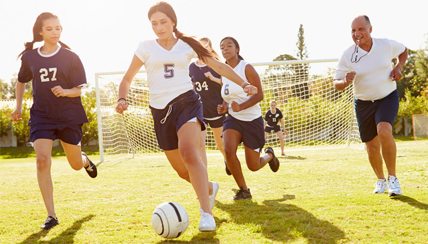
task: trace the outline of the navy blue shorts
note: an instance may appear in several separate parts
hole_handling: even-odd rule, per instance
[[[159,146],[162,150],[173,150],[178,149],[178,139],[177,132],[185,123],[194,118],[197,118],[201,124],[201,131],[205,130],[205,125],[203,121],[203,109],[200,97],[194,90],[190,90],[182,94],[175,98],[163,109],[157,109],[150,107],[154,122],[154,128]]]
[[[50,139],[52,140],[59,139],[64,142],[69,144],[81,146],[82,132],[81,125],[61,125],[57,126],[47,129],[48,128],[42,129],[37,129],[34,125],[30,129],[30,141],[33,142],[39,139]]]
[[[274,132],[279,132],[281,129],[279,125],[278,124],[272,127],[268,125],[267,124],[264,130],[265,132],[270,133],[271,133],[272,130],[274,130]]]
[[[242,136],[241,142],[243,142],[245,146],[249,148],[260,152],[264,146],[265,142],[264,133],[264,122],[262,116],[252,121],[242,121],[237,119],[230,115],[228,115],[224,123],[223,128],[223,132],[228,129],[232,129],[238,131]]]
[[[222,114],[220,118],[213,120],[208,120],[204,118],[204,120],[205,124],[209,125],[212,128],[216,128],[223,127],[223,124],[226,118],[225,114]]]
[[[368,142],[374,139],[377,135],[377,124],[380,122],[388,122],[393,126],[396,117],[398,113],[399,107],[399,97],[397,89],[384,98],[378,100],[370,101],[364,101],[357,99],[354,100],[357,119],[360,135],[362,142]]]

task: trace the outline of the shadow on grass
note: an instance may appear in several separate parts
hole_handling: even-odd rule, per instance
[[[0,158],[6,159],[21,158],[35,158],[36,155],[33,147],[1,147],[0,150]],[[82,151],[86,152],[89,155],[99,155],[99,150],[98,146],[82,146]],[[65,153],[62,147],[63,146],[53,146],[52,149],[52,157],[65,156]]]
[[[291,204],[283,203],[287,200],[296,198],[294,195],[284,195],[282,199],[264,201],[262,206],[250,200],[241,200],[231,204],[226,204],[216,201],[216,207],[221,209],[229,213],[233,222],[242,225],[252,224],[258,226],[257,232],[261,233],[267,238],[273,241],[286,242],[293,241],[303,237],[307,243],[335,243],[345,238],[345,233],[340,229],[329,222],[318,219],[312,214],[303,209]]]
[[[198,234],[194,236],[193,237],[190,241],[183,241],[170,239],[168,240],[166,239],[156,243],[160,244],[173,243],[177,244],[182,243],[202,243],[217,244],[221,242],[217,239],[215,239],[216,234],[215,230],[214,232],[198,232]],[[218,219],[216,216],[215,219],[217,227],[217,231],[220,228],[221,224],[227,221],[226,219]]]
[[[428,204],[417,201],[417,200],[410,197],[403,195],[399,195],[401,196],[395,196],[390,199],[397,200],[407,203],[412,206],[416,207],[423,210],[428,210]]]
[[[291,159],[304,160],[307,158],[299,156],[294,156],[289,155],[285,156],[282,156],[278,158],[280,159],[284,158],[287,159]]]
[[[73,243],[73,241],[74,237],[81,227],[83,223],[91,220],[95,215],[89,215],[79,220],[75,221],[73,225],[65,230],[58,236],[48,241],[40,241],[40,238],[41,239],[47,235],[50,230],[43,230],[43,229],[38,232],[31,235],[21,242],[21,244],[43,243]]]

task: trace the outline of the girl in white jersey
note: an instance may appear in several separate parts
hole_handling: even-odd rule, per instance
[[[88,122],[80,97],[82,86],[86,85],[86,77],[83,66],[79,58],[74,52],[70,51],[68,46],[59,41],[62,31],[62,27],[57,16],[47,11],[38,16],[33,28],[33,41],[25,44],[25,50],[20,54],[22,62],[16,85],[17,96],[16,103],[16,108],[11,115],[13,121],[20,121],[22,103],[24,92],[25,83],[32,80],[33,94],[33,104],[30,111],[30,138],[36,154],[37,174],[37,179],[47,212],[48,216],[41,228],[47,230],[59,224],[54,207],[53,188],[51,173],[51,157],[52,147],[54,139],[60,139],[70,165],[75,170],[85,168],[90,177],[95,178],[97,174],[96,166],[91,162],[85,153],[81,152],[82,124]],[[33,50],[33,44],[40,41],[44,42],[42,47]]]
[[[160,148],[164,150],[166,156],[174,169],[180,177],[191,183],[199,200],[201,217],[199,231],[215,231],[216,225],[212,213],[214,198],[218,190],[218,184],[214,182],[208,182],[207,168],[201,159],[198,149],[201,133],[205,126],[203,122],[202,105],[198,95],[193,90],[189,73],[189,65],[192,58],[199,58],[221,75],[229,78],[239,84],[244,91],[251,95],[257,94],[257,88],[246,82],[228,66],[218,61],[211,56],[210,52],[206,49],[195,39],[185,35],[177,30],[177,18],[172,6],[165,2],[158,2],[151,7],[148,13],[148,17],[152,25],[152,29],[158,37],[156,40],[144,41],[139,44],[129,68],[123,78],[119,87],[119,97],[116,111],[121,114],[128,108],[126,100],[132,80],[141,67],[145,65],[147,71],[150,94],[150,105],[155,125],[155,131]]]
[[[269,147],[265,149],[265,154],[260,157],[260,152],[265,144],[264,131],[264,124],[259,103],[263,99],[263,95],[260,78],[252,65],[244,61],[239,54],[240,49],[237,41],[231,37],[224,37],[221,42],[221,50],[227,64],[231,66],[242,78],[258,88],[258,93],[252,96],[245,94],[236,84],[232,82],[226,77],[222,77],[222,96],[224,100],[223,104],[218,106],[218,113],[222,114],[228,111],[228,115],[223,126],[223,138],[227,165],[240,189],[235,196],[234,200],[248,199],[252,198],[250,191],[246,184],[242,171],[239,159],[236,154],[238,146],[242,141],[244,144],[246,161],[248,168],[252,171],[258,171],[268,163],[274,173],[279,169],[279,160],[275,157],[273,149]]]

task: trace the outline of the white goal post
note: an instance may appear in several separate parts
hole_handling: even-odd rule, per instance
[[[290,136],[284,136],[286,151],[298,149],[331,148],[348,146],[349,147],[357,147],[361,146],[354,109],[352,86],[348,86],[344,91],[336,91],[332,85],[337,59],[325,59],[321,60],[298,60],[251,63],[259,74],[265,99],[260,102],[263,117],[268,110],[270,101],[276,100],[277,108],[281,110],[284,116],[285,128]],[[95,74],[99,139],[100,161],[121,158],[133,157],[137,153],[145,156],[162,155],[162,150],[159,149],[153,127],[153,121],[149,106],[149,95],[146,72],[141,70],[135,78],[131,86],[127,100],[129,108],[122,116],[115,112],[119,84],[125,72],[104,72]],[[275,133],[271,133],[266,140],[266,145],[279,149],[279,139]],[[208,150],[216,150],[212,131],[208,128],[206,146]]]
[[[412,124],[413,136],[414,140],[417,140],[423,138],[428,138],[428,114],[415,114],[413,115],[412,116]]]

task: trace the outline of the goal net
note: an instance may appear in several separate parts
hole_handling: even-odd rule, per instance
[[[252,63],[259,74],[264,94],[264,100],[260,102],[263,117],[269,109],[270,101],[275,100],[278,108],[284,115],[285,128],[289,135],[284,137],[286,150],[327,148],[342,147],[359,147],[361,143],[354,111],[352,86],[348,86],[344,91],[336,91],[332,85],[337,61],[338,60],[307,60],[279,61],[264,63]],[[140,71],[132,82],[127,99],[129,107],[122,116],[114,111],[118,97],[118,86],[125,72],[96,73],[96,80],[98,126],[99,132],[100,160],[129,157],[139,154],[146,156],[162,155],[162,150],[159,149],[153,127],[153,121],[149,106],[149,93],[147,83],[147,77],[145,71]],[[270,133],[266,139],[266,146],[279,148],[279,139],[275,133]],[[208,127],[206,143],[207,150],[217,150],[212,132]]]
[[[428,114],[415,114],[417,115],[412,115],[412,122],[413,136],[414,140],[425,138],[425,139],[428,138]]]

